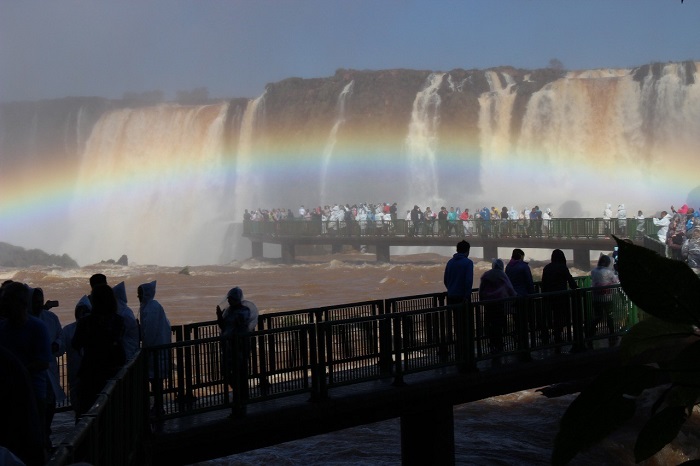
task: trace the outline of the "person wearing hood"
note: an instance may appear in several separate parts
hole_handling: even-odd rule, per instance
[[[254,331],[258,320],[258,310],[255,304],[250,301],[243,299],[243,293],[240,287],[233,287],[227,294],[228,306],[223,310],[217,305],[216,310],[217,323],[221,331],[223,355],[224,374],[231,388],[239,391],[242,400],[248,400],[248,362],[250,355],[250,339],[245,336]]]
[[[447,305],[469,303],[471,296],[471,291],[473,284],[473,273],[474,265],[472,260],[468,256],[470,249],[470,245],[467,241],[463,240],[456,245],[456,252],[451,259],[447,262],[444,273],[443,281],[447,291]]]
[[[657,236],[659,241],[665,244],[669,226],[672,218],[672,216],[665,211],[662,211],[659,216],[659,218],[653,218],[653,222],[655,226],[659,227],[659,230],[657,232]]]
[[[572,321],[571,314],[570,297],[565,295],[559,295],[546,298],[543,303],[544,307],[542,319],[537,319],[541,322],[542,339],[545,343],[549,342],[549,334],[547,329],[552,328],[554,341],[558,343],[562,341],[562,330],[564,330],[564,334],[569,333],[564,329],[569,329]],[[550,293],[566,291],[568,289],[577,289],[578,287],[568,268],[566,258],[564,252],[559,249],[555,249],[551,255],[551,262],[545,266],[542,273],[541,290],[544,293]]]
[[[504,263],[499,259],[492,260],[492,268],[483,274],[480,280],[479,291],[479,300],[483,301],[502,300],[508,298],[518,296],[504,270]],[[486,333],[489,338],[491,352],[500,353],[504,350],[503,334],[506,328],[507,320],[506,311],[504,302],[497,302],[484,305],[484,320]]]
[[[509,277],[510,281],[518,296],[523,297],[534,293],[534,283],[531,271],[528,263],[524,261],[525,254],[523,250],[515,248],[512,252],[511,258],[505,270],[506,275]]]
[[[124,321],[125,329],[123,343],[127,361],[132,360],[139,348],[140,342],[140,337],[138,325],[134,313],[127,303],[127,295],[124,281],[123,281],[113,287],[118,306],[117,314],[121,316]]]
[[[51,342],[51,351],[53,356],[50,360],[49,367],[46,373],[47,383],[47,391],[45,416],[45,430],[47,438],[47,443],[50,443],[51,426],[56,410],[57,403],[63,402],[65,398],[65,394],[60,384],[60,378],[58,366],[56,358],[64,353],[65,349],[63,345],[62,328],[59,319],[56,314],[49,309],[58,306],[58,301],[48,301],[44,302],[44,294],[42,288],[34,288],[31,292],[31,314],[36,317],[44,323],[48,329]]]
[[[609,255],[601,254],[596,268],[591,271],[591,287],[594,288],[593,293],[593,306],[594,314],[592,319],[586,319],[586,336],[588,348],[592,348],[592,342],[591,338],[595,335],[597,326],[601,321],[605,320],[609,334],[615,333],[615,326],[612,314],[613,298],[613,291],[611,288],[599,289],[594,289],[611,285],[619,284],[619,280],[611,266],[611,259]],[[610,344],[611,346],[616,342],[616,337],[610,337]]]
[[[74,311],[75,321],[64,326],[62,333],[66,357],[67,379],[69,389],[68,394],[71,405],[75,412],[76,423],[79,417],[77,411],[79,396],[79,379],[77,375],[82,361],[82,355],[80,351],[74,349],[71,343],[77,327],[77,322],[84,317],[90,314],[92,307],[91,301],[87,295],[83,295],[76,305]]]
[[[140,303],[139,310],[139,317],[141,332],[141,338],[144,348],[168,344],[171,342],[171,328],[170,323],[161,304],[155,299],[156,289],[156,281],[140,285],[137,290],[137,295]],[[148,360],[149,368],[149,377],[152,385],[157,384],[162,386],[162,381],[167,377],[170,366],[169,354],[167,350],[163,350],[158,352],[157,358],[150,355]],[[153,361],[157,361],[157,371]]]
[[[74,407],[77,417],[90,410],[100,392],[110,378],[115,376],[126,361],[122,342],[124,330],[124,321],[117,313],[117,302],[112,288],[105,284],[97,284],[92,291],[92,309],[90,313],[78,320],[74,335],[71,341],[72,348],[81,352],[83,356],[77,375],[79,379],[79,388],[78,404]]]
[[[627,219],[626,210],[624,204],[619,204],[617,209],[618,229],[618,234],[624,236],[626,235]]]
[[[609,237],[610,233],[610,220],[613,214],[612,212],[612,208],[611,204],[606,204],[606,206],[603,212],[603,217],[604,235]]]

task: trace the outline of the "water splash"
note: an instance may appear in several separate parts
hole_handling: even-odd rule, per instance
[[[212,225],[222,223],[221,215],[226,172],[223,168],[223,131],[228,104],[186,107],[172,105],[137,109],[124,109],[106,113],[95,125],[82,156],[70,213],[72,229],[63,249],[81,264],[99,259],[118,259],[123,253],[137,263],[154,263],[168,265],[219,263],[225,227]]]

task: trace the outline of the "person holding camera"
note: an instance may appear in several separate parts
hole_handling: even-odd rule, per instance
[[[58,301],[52,300],[48,300],[44,302],[44,294],[42,288],[34,288],[31,293],[31,314],[36,317],[44,323],[48,329],[52,356],[49,361],[49,367],[46,372],[47,383],[45,417],[45,424],[44,428],[47,444],[50,445],[51,426],[56,410],[56,405],[65,399],[65,394],[60,384],[60,379],[57,358],[65,352],[62,335],[62,327],[58,317],[54,312],[50,311],[51,308],[58,307]]]

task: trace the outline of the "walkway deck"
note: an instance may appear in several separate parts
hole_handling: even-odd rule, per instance
[[[563,354],[529,362],[508,364],[462,375],[453,367],[415,374],[405,378],[406,386],[394,386],[391,379],[362,383],[336,389],[326,401],[310,402],[305,394],[250,405],[244,418],[229,418],[230,410],[222,410],[169,420],[160,425],[154,433],[153,464],[171,465],[198,462],[365,424],[401,417],[410,412],[427,419],[457,405],[517,391],[588,378],[617,363],[616,347],[572,354]],[[426,451],[425,455],[434,461],[440,451]],[[431,445],[430,439],[422,438],[423,450],[431,450],[424,445]],[[445,441],[435,440],[435,449],[444,448]],[[415,464],[425,464],[419,458],[415,458]],[[435,431],[440,432],[439,424],[434,423]],[[401,445],[396,444],[398,458]]]

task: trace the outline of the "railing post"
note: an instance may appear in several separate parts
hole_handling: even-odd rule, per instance
[[[453,314],[455,323],[456,349],[456,360],[458,369],[460,373],[472,372],[477,370],[476,366],[475,349],[474,307],[469,299],[463,303],[459,304],[450,305],[449,308]]]
[[[583,290],[580,288],[573,291],[573,296],[572,303],[573,301],[572,311],[573,339],[571,352],[578,352],[583,351],[585,347],[584,340],[584,317],[585,307],[583,303],[583,299],[585,294]]]
[[[521,362],[531,361],[529,338],[529,326],[531,310],[529,298],[517,298],[515,304],[516,308],[516,312],[515,316],[516,322],[519,358]]]
[[[391,328],[391,318],[392,314],[383,314],[378,316],[379,322],[379,356],[380,374],[383,375],[390,376],[391,374],[392,353]]]
[[[392,313],[391,316],[392,325],[393,333],[392,331],[394,345],[393,349],[394,363],[394,380],[392,385],[397,386],[401,386],[405,385],[403,377],[403,358],[405,353],[402,335],[403,329],[403,323],[405,316],[400,313]]]

